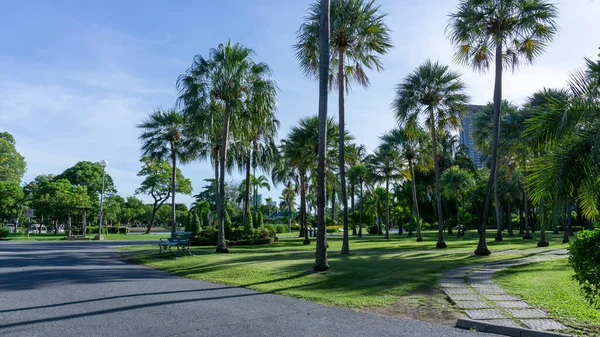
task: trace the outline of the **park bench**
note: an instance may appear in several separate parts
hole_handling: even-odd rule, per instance
[[[174,232],[168,239],[164,240],[165,239],[160,239],[159,246],[160,252],[159,250],[159,255],[164,251],[169,251],[173,255],[175,255],[172,250],[173,246],[177,248],[177,257],[182,252],[187,252],[191,256],[193,256],[189,250],[190,246],[190,239],[192,235],[192,232]]]

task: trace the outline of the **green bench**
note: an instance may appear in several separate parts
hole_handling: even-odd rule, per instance
[[[175,255],[172,250],[173,246],[177,248],[177,257],[182,252],[187,252],[191,256],[193,256],[190,251],[190,239],[192,235],[192,232],[176,232],[171,235],[171,237],[165,240],[160,238],[159,247],[160,250],[159,253],[160,256],[163,251],[169,251],[173,255]]]

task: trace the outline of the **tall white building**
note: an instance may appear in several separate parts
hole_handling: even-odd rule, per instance
[[[477,152],[474,146],[474,142],[472,136],[472,129],[473,117],[475,113],[485,106],[479,105],[470,105],[470,110],[468,114],[462,121],[460,136],[460,144],[464,145],[468,148],[468,152],[469,156],[473,161],[476,167],[480,168],[485,166],[485,161],[484,163],[482,159],[480,153]]]

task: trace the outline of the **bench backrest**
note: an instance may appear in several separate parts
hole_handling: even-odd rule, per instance
[[[170,242],[176,242],[187,243],[190,239],[193,233],[191,232],[174,232],[168,240]]]

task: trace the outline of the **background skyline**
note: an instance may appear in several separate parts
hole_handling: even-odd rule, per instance
[[[108,170],[121,196],[131,196],[142,180],[135,175],[140,170],[138,131],[135,126],[156,107],[171,108],[176,100],[175,80],[190,66],[194,54],[208,55],[208,50],[230,39],[255,50],[255,59],[269,64],[280,89],[278,99],[279,139],[286,136],[290,128],[302,117],[317,114],[317,83],[303,76],[294,54],[295,34],[303,20],[310,1],[281,1],[269,0],[250,2],[240,0],[204,3],[190,1],[169,4],[157,1],[139,2],[104,1],[100,3],[25,1],[3,4],[0,14],[0,38],[4,47],[0,52],[0,130],[13,134],[19,151],[28,163],[23,182],[29,182],[39,174],[58,174],[82,160],[95,161],[106,159],[109,163]],[[372,85],[366,89],[355,86],[346,99],[347,130],[370,151],[377,145],[379,136],[396,124],[389,106],[393,99],[395,86],[411,71],[427,59],[437,60],[462,73],[472,104],[485,104],[493,98],[493,73],[480,74],[453,62],[453,49],[443,33],[448,21],[447,15],[456,9],[458,1],[403,1],[379,0],[382,11],[389,14],[386,21],[392,31],[393,49],[383,57],[384,72],[368,72]],[[556,1],[559,12],[559,31],[556,39],[532,66],[524,65],[514,74],[507,70],[504,78],[503,95],[508,100],[520,105],[531,93],[544,87],[564,87],[570,72],[584,65],[583,57],[595,57],[598,53],[598,43],[589,39],[598,29],[597,19],[600,15],[600,3],[587,0]],[[198,162],[181,166],[184,175],[192,180],[195,195],[204,185],[203,179],[214,176],[210,162]],[[337,92],[330,96],[329,116],[337,116]],[[281,193],[273,187],[270,192],[262,190],[263,200],[268,196],[277,201]],[[192,197],[177,195],[177,202],[191,203]],[[236,173],[226,180],[240,181],[243,175]]]

